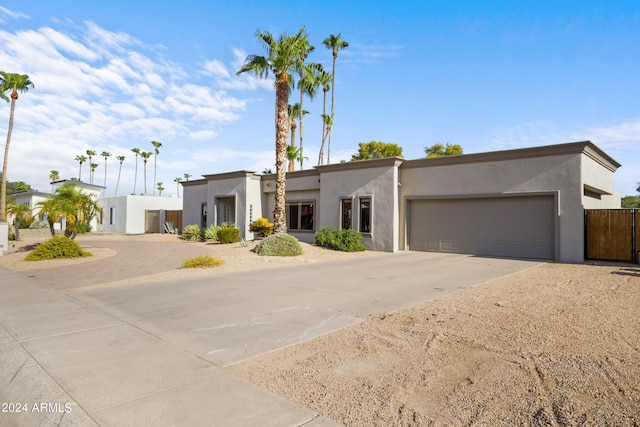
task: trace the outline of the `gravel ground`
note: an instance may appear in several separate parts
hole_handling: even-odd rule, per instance
[[[640,419],[640,268],[632,265],[602,265],[544,264],[537,267],[479,285],[406,309],[372,316],[359,324],[231,366],[230,371],[282,396],[307,407],[345,426],[432,426],[469,425],[569,426],[580,425],[639,426]],[[327,250],[304,244],[305,255],[293,258],[259,257],[250,251],[254,243],[248,245],[214,245],[214,254],[225,260],[225,266],[204,270],[175,269],[167,273],[104,283],[99,286],[111,286],[155,280],[365,256],[381,256],[374,252],[348,254]],[[26,251],[44,238],[35,238],[16,243],[10,254],[0,258],[0,264],[16,270],[33,269],[35,264],[23,261]],[[115,240],[175,242],[176,255],[184,245],[203,245],[203,250],[211,248],[202,243],[185,243],[175,236],[149,235],[137,236],[99,235],[102,241]],[[108,248],[96,248],[95,257],[76,260],[44,261],[41,268],[96,261],[116,254]],[[95,234],[78,238],[79,243],[97,238]]]
[[[639,426],[640,419],[640,269],[632,266],[546,264],[439,298],[404,310],[372,316],[360,324],[232,366],[230,370],[256,384],[347,426],[399,426],[508,425],[531,426]]]

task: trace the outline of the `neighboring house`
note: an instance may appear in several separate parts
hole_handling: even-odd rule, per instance
[[[147,211],[161,211],[182,210],[183,202],[183,198],[171,197],[167,197],[135,195],[122,195],[124,196],[102,197],[98,201],[103,210],[103,220],[98,229],[99,231],[132,234],[141,234],[147,232],[149,228],[147,217]],[[160,220],[157,224],[152,227],[154,232],[160,232],[161,227],[164,227],[164,221]]]
[[[27,205],[31,210],[31,214],[33,217],[37,217],[40,209],[39,208],[38,203],[46,200],[51,197],[51,193],[45,193],[34,190],[29,190],[9,194],[17,203],[18,203]],[[8,222],[13,223],[13,218],[9,218],[12,216],[8,214]]]
[[[314,242],[314,233],[324,227],[353,228],[361,232],[367,249],[393,252],[401,250],[431,251],[576,262],[584,261],[584,209],[620,207],[620,194],[613,190],[613,174],[621,165],[592,143],[587,141],[549,146],[413,160],[394,158],[333,164],[287,174],[286,195],[289,233],[306,242]],[[275,175],[260,175],[247,171],[205,175],[201,180],[183,182],[183,225],[196,224],[204,226],[230,221],[235,222],[245,238],[253,238],[248,225],[260,216],[273,220]]]

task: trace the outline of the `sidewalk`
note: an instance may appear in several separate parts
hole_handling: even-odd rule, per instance
[[[336,424],[300,406],[279,397],[233,375],[205,360],[162,339],[55,290],[47,288],[19,274],[0,267],[0,403],[0,426],[70,425],[87,426],[216,426],[331,426]]]

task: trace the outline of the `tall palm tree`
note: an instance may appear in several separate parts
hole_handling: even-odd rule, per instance
[[[148,160],[151,156],[153,154],[152,152],[142,151],[140,154],[144,161],[144,193],[146,196],[147,192],[147,181],[146,168]]]
[[[135,165],[134,184],[133,193],[135,196],[136,192],[137,174],[137,159],[141,152],[140,148],[134,148],[130,150],[135,154]]]
[[[119,169],[117,182],[115,190],[114,196],[117,196],[118,189],[121,175],[122,165],[125,159],[125,156],[121,155],[122,156],[117,156],[116,159],[119,160]]]
[[[108,157],[112,156],[110,155],[112,154],[106,151],[103,151],[101,154],[105,161],[105,165],[104,180],[103,186],[106,187],[107,175],[107,163]]]
[[[271,73],[275,75],[276,97],[276,135],[275,139],[276,157],[276,181],[274,223],[274,233],[287,232],[285,191],[286,181],[286,173],[285,166],[288,129],[289,125],[288,114],[288,103],[290,90],[294,83],[292,74],[300,67],[300,55],[303,47],[308,44],[308,36],[304,27],[294,36],[281,35],[277,40],[268,32],[259,30],[255,33],[267,50],[267,56],[249,55],[244,64],[237,74],[249,72],[261,78],[266,78]]]
[[[11,98],[10,115],[4,154],[2,173],[0,188],[0,222],[6,221],[7,193],[6,189],[7,175],[8,156],[14,119],[15,105],[19,97],[18,92],[24,93],[35,86],[30,80],[28,75],[13,74],[0,71],[0,97],[8,102]],[[9,97],[4,93],[11,91]]]
[[[157,188],[159,192],[159,196],[161,196],[162,191],[166,188],[163,187],[163,182],[157,182]]]
[[[154,175],[153,182],[156,182],[156,173],[157,161],[157,157],[159,153],[159,148],[162,147],[162,143],[157,141],[151,141],[151,143],[154,147],[155,154],[154,159]],[[155,195],[155,186],[154,189],[153,195]]]
[[[86,150],[86,153],[88,157],[89,164],[92,165],[93,165],[92,160],[93,156],[97,155],[96,151],[92,150]],[[90,184],[93,184],[93,170],[95,169],[91,169],[90,178]]]
[[[324,146],[327,136],[327,121],[326,117],[328,117],[326,113],[327,93],[330,89],[331,75],[322,70],[317,75],[317,81],[320,86],[322,86],[323,94],[323,113],[321,114],[322,124],[322,135],[321,144],[318,161],[318,166],[323,165],[324,163]]]
[[[333,122],[334,114],[334,105],[335,83],[335,78],[336,62],[338,55],[338,51],[347,48],[350,44],[341,38],[341,34],[335,35],[332,34],[322,42],[328,48],[332,50],[333,58],[332,78],[331,83],[331,117]],[[327,153],[327,164],[331,163],[330,162],[330,150],[331,146],[332,130],[329,130],[329,135]]]
[[[304,62],[307,57],[315,48],[306,39],[300,46],[300,60],[297,71],[298,73],[298,87],[300,99],[299,102],[300,110],[303,111],[303,101],[305,93],[313,92],[309,95],[312,99],[316,91],[313,91],[313,82],[314,78],[313,73],[310,67],[305,66]],[[298,117],[299,123],[299,129],[300,147],[303,147],[303,114]]]
[[[296,104],[288,106],[288,112],[290,124],[291,142],[289,146],[295,148],[295,132],[297,127],[296,123],[296,119],[300,119],[302,115],[309,114],[309,112],[305,110],[301,110],[300,104],[296,103]],[[300,159],[296,156],[293,160],[288,157],[289,162],[288,167],[288,171],[291,172],[295,170],[295,162]]]
[[[186,173],[184,173],[184,177],[186,181],[189,181],[189,178],[193,175]]]
[[[180,187],[180,183],[182,180],[182,178],[181,177],[177,177],[174,179],[174,183],[175,181],[177,185],[177,195],[178,199],[180,197],[180,193],[179,189]]]
[[[81,178],[82,164],[88,159],[83,155],[77,155],[75,158],[75,160],[79,162],[79,175],[78,179],[81,183],[82,180]]]
[[[300,161],[300,158],[303,157],[302,154],[303,150],[302,147],[297,147],[289,145],[287,147],[286,153],[286,157],[289,161],[290,165]]]
[[[99,165],[96,163],[90,163],[90,183],[93,184],[94,180],[95,170]]]
[[[54,190],[53,182],[57,181],[59,178],[59,171],[55,170],[51,170],[49,175],[50,181],[52,184],[52,194]]]
[[[19,228],[20,223],[23,218],[27,219],[31,217],[31,208],[27,205],[23,203],[14,202],[7,205],[7,213],[14,216],[14,222],[15,234],[16,240],[20,240],[19,233],[20,226]]]

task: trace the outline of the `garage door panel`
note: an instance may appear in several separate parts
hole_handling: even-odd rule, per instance
[[[554,200],[552,196],[515,197],[424,200],[410,201],[409,248],[413,250],[462,253],[490,256],[495,256],[542,259],[553,259],[555,242]]]

